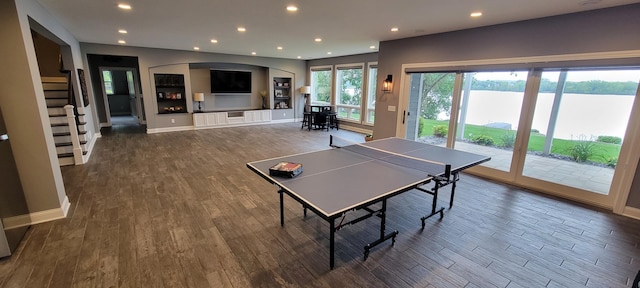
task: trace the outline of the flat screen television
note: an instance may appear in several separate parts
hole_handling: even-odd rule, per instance
[[[245,71],[216,70],[215,70],[210,70],[211,92],[214,93],[251,93],[251,72]]]

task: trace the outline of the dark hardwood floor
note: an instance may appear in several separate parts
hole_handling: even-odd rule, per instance
[[[527,191],[464,174],[459,182],[454,208],[445,211],[444,220],[429,219],[424,230],[420,229],[420,218],[429,208],[431,196],[417,192],[408,192],[389,200],[387,226],[400,232],[394,247],[388,242],[375,248],[365,262],[362,258],[362,247],[377,237],[379,221],[375,217],[336,232],[336,269],[328,268],[328,224],[313,213],[304,218],[301,205],[285,196],[285,227],[279,227],[278,190],[245,167],[246,162],[283,155],[327,148],[329,132],[300,130],[298,123],[281,124],[154,134],[137,133],[142,128],[125,126],[105,131],[96,144],[90,162],[84,165],[61,168],[72,207],[66,219],[35,225],[31,228],[14,256],[0,260],[0,287],[510,287],[629,287],[640,266],[640,222],[583,205]],[[360,141],[362,136],[341,130],[338,134]],[[448,189],[444,189],[441,199],[448,199]]]

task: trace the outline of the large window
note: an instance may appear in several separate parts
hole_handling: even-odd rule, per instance
[[[339,118],[351,120],[359,122],[361,121],[363,86],[363,65],[359,64],[358,66],[348,65],[350,66],[337,66],[336,85],[336,93],[337,97],[336,102],[336,106]]]
[[[367,97],[367,102],[365,116],[365,123],[373,125],[374,124],[375,116],[376,89],[377,71],[377,64],[369,64],[368,74]]]
[[[329,65],[328,67],[311,67],[311,105],[329,105],[331,102],[332,78],[332,69]]]

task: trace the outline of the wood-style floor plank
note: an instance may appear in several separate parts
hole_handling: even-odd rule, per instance
[[[456,190],[456,202],[452,209],[446,209],[444,219],[429,218],[423,231],[419,218],[430,210],[430,196],[416,190],[388,199],[387,228],[399,231],[394,247],[389,241],[372,249],[368,259],[363,261],[362,247],[377,238],[379,223],[376,217],[340,230],[336,235],[336,268],[328,268],[329,224],[311,212],[304,218],[301,204],[285,196],[285,226],[279,224],[279,201],[277,189],[246,168],[246,162],[328,148],[328,134],[334,134],[361,142],[362,135],[342,130],[329,132],[300,130],[299,122],[279,124],[153,134],[145,134],[143,129],[117,126],[102,132],[86,165],[61,167],[71,206],[68,218],[32,226],[14,255],[0,260],[0,287],[341,287],[446,287],[629,287],[640,266],[640,222],[588,206],[463,174]],[[447,207],[450,189],[441,189],[440,205]]]

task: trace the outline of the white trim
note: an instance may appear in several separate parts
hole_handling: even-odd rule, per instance
[[[83,155],[83,164],[87,163],[90,158],[91,155],[96,142],[98,138],[101,138],[101,133],[99,132],[95,133],[94,132],[94,137],[92,137],[89,143],[84,147],[88,147],[86,149],[87,152],[86,155]]]
[[[627,206],[625,206],[622,215],[628,217],[640,220],[640,209],[638,208]]]
[[[373,131],[371,130],[366,129],[352,126],[346,125],[340,125],[340,129],[354,132],[364,134],[373,134]]]
[[[61,203],[61,207],[27,214],[20,215],[12,217],[8,217],[3,219],[3,225],[5,229],[12,229],[32,225],[43,223],[60,219],[66,218],[70,207],[70,203],[68,197],[65,196],[63,203]]]
[[[472,66],[490,65],[513,64],[523,64],[545,62],[563,62],[587,60],[596,60],[615,59],[640,57],[640,50],[630,50],[626,51],[621,51],[599,52],[589,53],[567,54],[553,55],[537,56],[523,57],[503,58],[470,60],[436,62],[416,63],[404,64],[402,66],[402,73],[406,75],[406,69],[411,68],[422,68],[449,67]]]
[[[147,129],[147,134],[153,134],[158,133],[171,132],[186,131],[193,130],[193,126],[180,126],[178,127],[156,128],[151,129]]]

